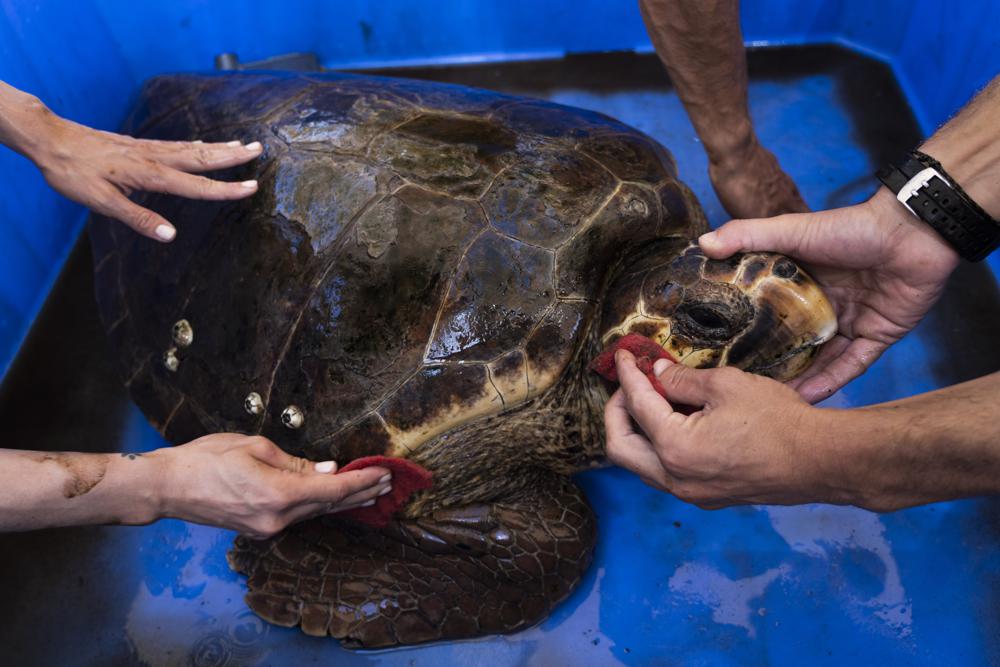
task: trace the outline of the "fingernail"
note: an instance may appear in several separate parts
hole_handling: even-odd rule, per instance
[[[378,496],[383,496],[391,492],[393,487],[389,486],[380,491]]]
[[[261,150],[262,146],[260,142],[256,141],[246,145],[245,148],[249,151],[253,152]]]
[[[717,234],[714,232],[710,232],[700,236],[698,240],[699,244],[704,246],[706,245],[713,246],[717,245],[718,241]]]
[[[389,482],[391,478],[391,474],[386,474],[381,477],[378,481],[379,484],[383,484]]]
[[[239,183],[243,188],[250,189],[255,189],[259,186],[257,180],[249,180]]]
[[[658,376],[662,374],[668,367],[672,365],[672,362],[666,359],[661,358],[656,361],[653,365],[653,370],[655,375]]]
[[[336,461],[323,461],[315,464],[314,468],[316,472],[321,473],[328,473],[333,472],[336,466]]]
[[[368,507],[372,506],[376,503],[376,499],[371,499],[369,500],[364,502],[359,505],[359,507]]]
[[[234,140],[234,141],[227,142],[226,145],[232,147],[236,147],[242,145],[242,142],[238,140]]]
[[[191,143],[198,144],[200,144],[205,143],[201,140],[195,140]]]
[[[176,229],[169,225],[161,224],[155,228],[155,235],[161,239],[167,241],[172,240],[176,234]]]

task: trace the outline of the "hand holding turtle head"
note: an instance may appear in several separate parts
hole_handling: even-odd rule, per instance
[[[818,213],[788,214],[769,219],[735,220],[700,238],[701,247],[708,256],[721,260],[735,253],[766,250],[783,253],[801,262],[824,290],[837,314],[838,334],[825,345],[810,368],[791,383],[809,403],[822,400],[865,371],[891,345],[913,328],[941,295],[947,278],[957,265],[959,256],[933,230],[912,216],[883,187],[867,203]]]
[[[141,140],[109,132],[98,131],[62,118],[52,112],[39,100],[0,82],[0,144],[5,144],[32,160],[40,169],[49,185],[65,196],[99,213],[120,221],[147,237],[164,242],[172,241],[177,232],[172,224],[156,213],[129,200],[128,195],[137,190],[167,193],[195,199],[224,200],[244,198],[257,192],[257,181],[222,182],[194,174],[241,165],[257,157],[263,152],[259,141],[244,145],[240,142],[214,143]]]
[[[768,219],[735,220],[700,238],[701,246],[708,256],[721,260],[737,251],[765,250],[781,252],[801,261],[824,289],[838,314],[839,335],[826,345],[810,369],[792,384],[808,401],[819,402],[865,371],[887,348],[916,326],[941,295],[947,280],[960,261],[957,253],[935,230],[905,209],[886,188],[881,188],[867,201],[859,205],[815,213],[790,214]],[[1000,77],[996,77],[974,100],[922,145],[919,150],[941,163],[953,180],[994,219],[1000,218],[1000,140],[996,120],[1000,104]]]

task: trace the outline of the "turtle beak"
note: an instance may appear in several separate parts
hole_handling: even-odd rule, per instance
[[[776,273],[758,283],[755,297],[756,313],[750,326],[731,344],[724,363],[755,373],[786,381],[796,377],[808,367],[822,345],[837,333],[837,320],[832,306],[815,281],[799,267],[793,276],[786,278]]]

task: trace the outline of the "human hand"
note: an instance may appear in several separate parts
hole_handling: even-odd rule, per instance
[[[65,196],[84,205],[97,213],[119,220],[144,236],[163,242],[172,241],[177,230],[161,216],[130,201],[127,195],[136,190],[166,193],[196,199],[221,200],[241,199],[257,192],[257,181],[223,182],[188,173],[211,171],[243,164],[259,156],[263,149],[259,142],[243,145],[237,141],[226,143],[179,142],[143,140],[108,132],[98,131],[64,119],[41,107],[37,112],[38,121],[32,131],[36,139],[24,152],[39,167],[49,185]]]
[[[161,500],[161,514],[199,523],[233,529],[257,538],[267,537],[280,531],[290,524],[321,515],[374,504],[376,498],[391,491],[390,471],[376,466],[334,475],[337,465],[333,462],[316,463],[287,454],[266,438],[224,433],[205,436],[183,446],[159,450],[154,454],[162,459],[162,472],[159,493]]]
[[[720,153],[718,159],[710,159],[709,175],[718,198],[728,213],[735,218],[762,218],[788,213],[805,212],[809,210],[792,179],[781,167],[776,157],[753,139],[745,150]]]
[[[634,356],[622,349],[615,355],[620,385],[605,407],[607,454],[612,463],[635,472],[648,484],[708,510],[736,504],[794,504],[810,502],[843,502],[847,499],[832,485],[827,453],[809,448],[805,438],[814,427],[813,418],[820,411],[808,405],[795,391],[774,380],[728,367],[713,369],[693,369],[661,359],[654,366],[654,371],[671,401],[701,408],[689,415],[678,412],[652,386],[648,378],[636,366]]]
[[[790,383],[809,403],[822,400],[865,371],[888,348],[916,325],[941,295],[948,277],[960,261],[956,252],[928,226],[907,212],[884,187],[869,200],[859,205],[813,213],[784,215],[769,219],[735,220],[698,239],[704,252],[710,257],[718,260],[740,251],[772,251],[785,254],[802,263],[830,299],[838,317],[838,334],[822,348],[810,368]]]

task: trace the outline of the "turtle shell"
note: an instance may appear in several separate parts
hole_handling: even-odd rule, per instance
[[[219,177],[260,180],[256,196],[236,202],[191,201],[160,194],[137,194],[135,200],[171,220],[179,228],[176,242],[161,245],[99,216],[91,221],[99,309],[134,400],[170,441],[181,442],[216,430],[264,434],[287,450],[316,459],[348,460],[374,454],[405,456],[433,438],[471,421],[518,407],[553,388],[580,348],[613,268],[630,249],[659,237],[691,238],[705,229],[704,216],[688,189],[678,182],[670,154],[650,138],[602,114],[452,85],[368,76],[229,73],[161,76],[146,84],[124,130],[145,139],[263,142],[262,158]]]

